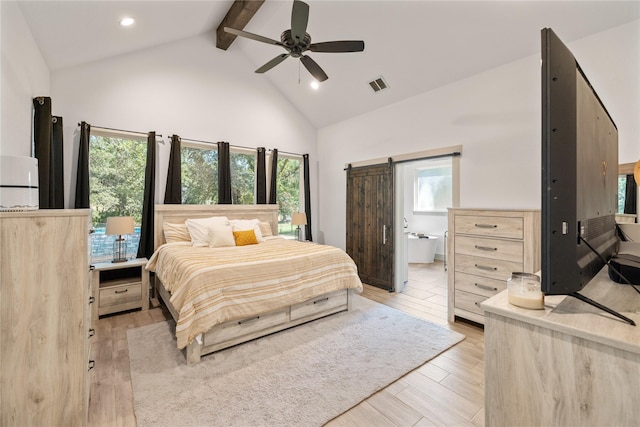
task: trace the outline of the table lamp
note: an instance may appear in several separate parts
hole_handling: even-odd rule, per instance
[[[132,217],[126,217],[108,217],[107,220],[105,233],[108,235],[118,235],[118,238],[114,241],[113,248],[113,258],[112,262],[125,262],[127,258],[126,242],[122,235],[127,234],[132,234],[134,231],[134,223]]]
[[[301,241],[300,226],[302,225],[306,225],[307,223],[306,218],[306,214],[304,213],[297,212],[292,215],[292,217],[291,224],[297,226],[297,238],[300,242]]]

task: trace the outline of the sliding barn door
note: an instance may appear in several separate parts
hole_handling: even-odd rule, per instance
[[[347,168],[347,205],[346,250],[356,263],[361,281],[367,284],[391,291],[393,291],[394,268],[393,263],[394,257],[393,220],[393,166],[389,164],[352,168]]]

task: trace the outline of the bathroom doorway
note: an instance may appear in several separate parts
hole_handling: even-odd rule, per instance
[[[396,292],[403,292],[408,282],[414,277],[414,282],[421,282],[421,270],[444,271],[446,260],[446,235],[448,224],[448,207],[458,207],[459,195],[459,151],[443,155],[434,154],[406,160],[395,164],[395,183],[396,251]]]

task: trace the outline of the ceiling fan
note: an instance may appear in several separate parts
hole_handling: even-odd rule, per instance
[[[292,9],[291,28],[282,32],[280,41],[275,40],[248,32],[228,27],[224,27],[225,32],[265,43],[283,47],[287,52],[274,58],[256,70],[255,73],[264,73],[279,64],[290,56],[299,59],[312,76],[318,81],[323,82],[329,78],[323,70],[311,57],[304,55],[305,51],[334,53],[355,52],[360,52],[364,50],[364,41],[333,41],[317,43],[311,43],[311,37],[306,31],[309,13],[309,5],[299,0],[294,0]]]

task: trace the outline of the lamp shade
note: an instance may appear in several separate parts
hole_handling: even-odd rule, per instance
[[[306,225],[307,223],[306,219],[306,215],[307,214],[298,212],[299,213],[294,213],[292,216],[291,224],[294,225]]]
[[[634,177],[636,184],[636,185],[640,186],[640,160],[637,162],[636,163],[634,169]]]
[[[132,234],[134,231],[134,223],[132,217],[107,217],[106,229],[105,234],[109,235],[113,235]]]

